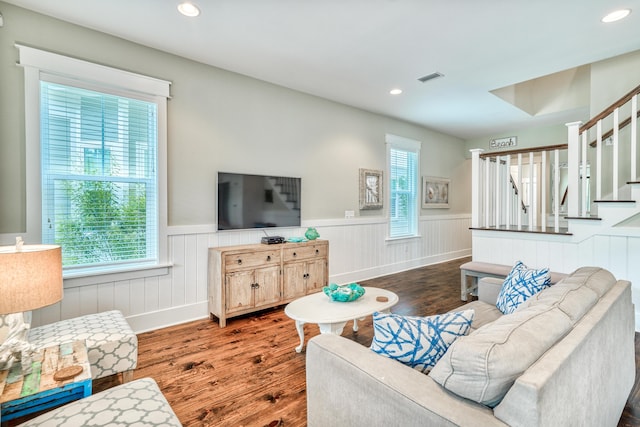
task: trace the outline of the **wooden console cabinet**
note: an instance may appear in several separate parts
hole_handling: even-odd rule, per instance
[[[306,242],[270,245],[260,244],[209,248],[208,267],[208,304],[210,315],[218,318],[220,327],[225,327],[228,318],[287,303],[294,299],[319,290],[328,283],[328,240],[314,240]]]

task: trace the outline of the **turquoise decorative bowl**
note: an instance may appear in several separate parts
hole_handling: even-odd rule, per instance
[[[365,289],[361,286],[356,283],[350,283],[350,284],[339,286],[335,284],[331,284],[328,286],[323,287],[323,292],[328,296],[334,301],[341,302],[349,302],[354,301],[361,297],[365,293]]]

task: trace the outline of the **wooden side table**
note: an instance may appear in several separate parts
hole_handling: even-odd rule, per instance
[[[58,406],[71,401],[90,396],[92,391],[92,381],[90,365],[88,361],[86,345],[84,341],[75,341],[45,348],[37,351],[33,356],[32,372],[26,376],[22,375],[20,364],[13,365],[10,370],[0,371],[0,401],[1,413],[0,418],[3,422],[32,413]],[[58,381],[54,380],[54,374],[62,369],[74,365],[82,366],[82,372],[69,379]]]

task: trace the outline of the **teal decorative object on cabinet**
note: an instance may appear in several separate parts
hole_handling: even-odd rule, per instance
[[[314,227],[310,227],[306,230],[305,235],[305,237],[309,240],[314,240],[321,236],[319,234],[317,231]]]

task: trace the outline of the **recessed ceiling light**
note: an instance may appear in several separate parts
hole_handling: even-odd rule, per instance
[[[190,17],[195,17],[199,15],[200,14],[200,10],[195,4],[188,2],[184,2],[179,4],[177,8],[178,8],[179,12],[184,15]]]
[[[388,92],[392,95],[398,95],[402,93],[402,91],[403,90],[395,88],[397,89],[393,89]]]
[[[622,19],[626,17],[631,13],[631,9],[622,9],[611,12],[604,17],[603,17],[601,21],[605,23],[609,23],[617,21]]]

